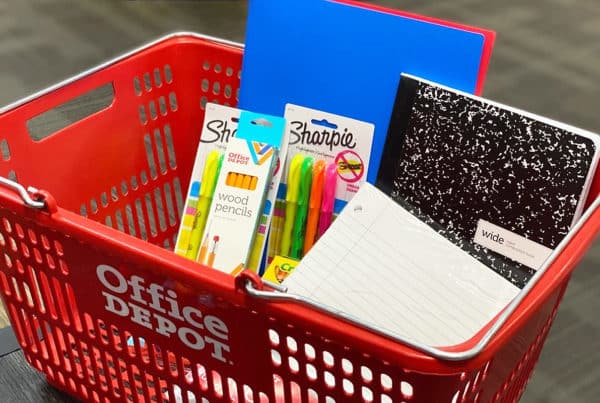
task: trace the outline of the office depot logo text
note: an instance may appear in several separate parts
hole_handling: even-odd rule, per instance
[[[96,271],[97,277],[104,288],[102,294],[105,299],[105,310],[122,317],[129,317],[131,321],[154,331],[159,334],[168,338],[175,336],[190,349],[197,350],[209,350],[212,357],[223,362],[229,362],[228,355],[230,348],[228,343],[229,331],[224,321],[214,315],[204,315],[202,311],[192,306],[180,306],[176,292],[155,283],[147,284],[142,277],[134,275],[128,278],[124,276],[114,267],[107,265],[99,265]]]

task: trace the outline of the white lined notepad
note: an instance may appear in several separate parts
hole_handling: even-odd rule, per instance
[[[285,282],[289,292],[299,294],[401,336],[432,346],[451,346],[467,341],[496,316],[521,290],[449,241],[407,211],[369,183],[365,183],[324,235],[304,258]]]

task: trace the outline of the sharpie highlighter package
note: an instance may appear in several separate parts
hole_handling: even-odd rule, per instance
[[[260,257],[264,244],[264,237],[257,237],[257,229],[264,211],[272,175],[278,160],[277,156],[285,136],[285,119],[277,117],[242,111],[239,118],[237,135],[229,140],[215,186],[214,192],[197,259],[201,263],[221,271],[235,275],[247,267],[254,250]]]
[[[267,257],[268,264],[278,255],[298,260],[305,254],[328,227],[332,220],[352,198],[367,177],[374,131],[374,125],[364,122],[295,105],[287,104],[285,112],[289,136],[287,159],[278,190],[270,233]]]
[[[201,137],[184,206],[182,218],[177,239],[175,253],[193,260],[198,259],[207,217],[213,198],[216,182],[229,140],[237,135],[239,118],[242,110],[217,104],[207,103]],[[276,166],[267,196],[263,213],[260,218],[252,254],[247,266],[251,270],[258,271],[261,257],[266,245],[266,236],[270,223],[281,172],[287,149],[287,132],[280,145]]]

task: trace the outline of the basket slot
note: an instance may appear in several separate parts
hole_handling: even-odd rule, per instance
[[[40,141],[61,130],[73,124],[108,108],[114,102],[115,94],[112,82],[103,85],[61,104],[38,115],[28,120],[26,123],[29,134],[32,140],[36,141]]]

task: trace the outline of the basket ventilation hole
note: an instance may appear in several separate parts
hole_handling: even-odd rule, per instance
[[[315,348],[311,345],[307,343],[304,346],[304,350],[306,358],[311,361],[314,361],[316,358],[316,352]]]
[[[160,114],[163,116],[167,115],[167,110],[166,101],[164,96],[160,96],[159,99],[159,106]]]
[[[175,112],[177,110],[178,106],[176,97],[175,92],[171,92],[170,94],[169,92],[169,103],[171,111]]]
[[[150,73],[146,72],[145,74],[144,72],[143,78],[145,89],[148,92],[150,92],[152,88]]]
[[[134,89],[136,96],[140,96],[142,93],[142,91],[140,81],[138,77],[135,77],[133,81],[134,85]]]
[[[391,391],[394,384],[393,385],[392,378],[387,374],[381,374],[381,388],[386,392],[387,392]]]
[[[111,197],[113,202],[115,202],[119,199],[118,192],[118,191],[115,185],[111,189]]]
[[[363,386],[362,389],[362,396],[364,401],[367,402],[373,402],[373,393],[371,389],[365,386]]]
[[[184,205],[183,204],[183,195],[179,178],[176,177],[173,181],[173,188],[174,190],[177,207],[177,217],[181,217],[183,210]]]
[[[164,66],[165,81],[169,84],[172,83],[173,79],[172,71],[170,65],[168,65],[168,64]]]
[[[414,389],[413,391],[413,386],[409,383],[403,380],[400,384],[400,390],[402,395],[405,400],[411,400],[413,397]]]
[[[122,232],[124,232],[124,228],[122,215],[121,210],[117,210],[115,214],[117,226],[117,229]]]
[[[393,401],[390,396],[385,394],[381,394],[381,403],[393,403]]]
[[[154,83],[157,88],[161,87],[162,85],[162,80],[161,76],[160,69],[156,68],[154,70]]]
[[[279,346],[280,342],[279,334],[273,329],[269,329],[268,334],[269,334],[269,338],[271,345],[275,347]]]
[[[323,362],[327,368],[332,368],[334,365],[334,359],[333,355],[329,352],[328,351],[324,351],[323,354]]]
[[[336,383],[336,379],[332,372],[328,371],[324,371],[324,378],[325,384],[327,388],[331,389],[335,388]]]
[[[365,366],[362,366],[361,369],[361,376],[363,380],[365,383],[369,383],[372,382],[373,378],[373,375],[371,369]]]
[[[145,202],[148,221],[149,227],[150,225],[150,230],[151,236],[155,237],[157,235],[157,231],[155,219],[154,211],[152,203],[152,197],[150,193],[146,193],[144,199],[145,197]]]
[[[297,374],[299,371],[299,364],[297,360],[293,357],[292,356],[288,357],[288,364],[289,368],[292,373]]]
[[[136,231],[134,219],[133,210],[130,204],[129,204],[125,206],[125,211],[127,222],[128,230],[130,235],[135,236],[133,237],[137,236]]]
[[[140,121],[142,125],[146,125],[148,121],[145,109],[146,108],[142,105],[140,105],[139,108],[139,113]]]
[[[156,208],[156,211],[159,223],[159,227],[162,232],[163,232],[167,229],[165,216],[164,213],[164,206],[161,193],[160,188],[155,188],[154,191],[154,196]]]
[[[92,198],[90,201],[90,205],[91,211],[94,215],[95,214],[98,212],[98,205],[96,199]]]
[[[9,179],[15,182],[18,182],[18,179],[15,171],[14,170],[10,170],[12,171],[9,171],[8,176]]]
[[[165,199],[166,199],[168,217],[170,226],[175,226],[178,222],[178,215],[175,209],[175,206],[173,202],[173,197],[170,184],[166,183],[164,186]]]
[[[223,386],[221,376],[218,372],[217,372],[213,370],[211,371],[213,383],[213,391],[217,397],[222,398],[223,396]]]
[[[150,117],[152,120],[156,120],[158,116],[157,114],[156,105],[154,101],[150,101],[148,104],[148,108],[150,116]]]
[[[157,179],[157,174],[156,163],[154,157],[152,139],[149,133],[144,134],[144,143],[146,152],[147,160],[150,172],[151,179]]]
[[[0,149],[2,154],[2,158],[4,161],[8,161],[10,158],[11,157],[8,142],[6,139],[2,139],[4,140],[0,141]]]
[[[307,377],[311,380],[316,380],[317,378],[317,372],[316,368],[313,364],[307,363],[306,366],[306,371]]]
[[[165,158],[164,147],[160,129],[154,129],[154,139],[156,148],[156,152],[158,157],[159,166],[161,174],[165,174],[167,171],[166,156]]]
[[[147,233],[144,216],[141,200],[139,198],[135,200],[135,208],[137,220],[140,231],[140,235],[141,239],[146,240],[148,239]]]
[[[173,142],[173,138],[171,128],[169,124],[164,125],[164,132],[165,138],[167,145],[167,152],[169,160],[169,165],[171,169],[175,169],[177,166],[175,150]]]
[[[354,393],[354,385],[350,380],[346,379],[345,378],[342,382],[342,388],[344,392],[347,396],[352,396]]]
[[[298,350],[298,348],[297,343],[295,339],[289,336],[286,337],[288,351],[293,354],[295,354]]]
[[[130,180],[131,187],[133,190],[137,190],[139,186],[138,183],[137,177],[134,175],[133,175]]]

